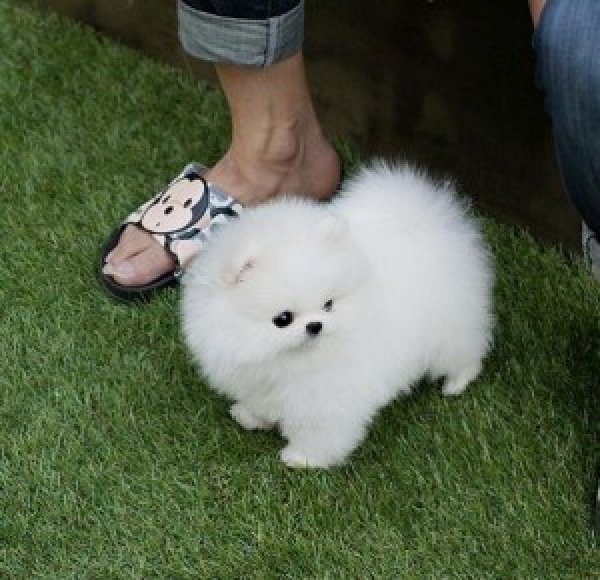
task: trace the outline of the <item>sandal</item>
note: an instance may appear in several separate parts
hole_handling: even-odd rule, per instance
[[[206,181],[203,175],[207,168],[191,162],[165,189],[137,209],[117,228],[113,232],[102,250],[100,262],[100,274],[105,287],[113,297],[126,301],[146,299],[156,290],[178,284],[185,267],[204,245],[214,228],[226,223],[232,218],[237,218],[242,209],[241,204],[214,184]],[[137,286],[125,286],[120,284],[111,276],[102,272],[108,254],[116,247],[125,228],[129,223],[149,233],[165,249],[175,262],[175,269],[146,284]]]

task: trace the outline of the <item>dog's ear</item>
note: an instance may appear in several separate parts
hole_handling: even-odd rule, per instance
[[[342,217],[329,212],[326,213],[315,225],[315,233],[323,240],[337,242],[345,237],[348,227],[346,220]]]
[[[225,264],[221,276],[221,280],[224,285],[228,287],[234,286],[242,282],[249,273],[254,269],[259,251],[259,245],[253,241],[249,241]]]

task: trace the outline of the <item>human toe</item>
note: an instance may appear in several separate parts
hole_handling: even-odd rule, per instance
[[[107,262],[102,269],[103,274],[110,276],[119,284],[126,286],[138,286],[148,284],[173,270],[175,266],[174,260],[168,255],[160,245],[156,244],[144,248],[138,253],[126,259],[116,262],[115,259]]]

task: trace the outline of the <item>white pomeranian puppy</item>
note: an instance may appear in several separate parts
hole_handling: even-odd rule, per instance
[[[444,377],[443,394],[458,395],[479,373],[491,340],[493,276],[490,255],[479,229],[448,182],[438,183],[408,165],[391,166],[379,161],[349,180],[330,204],[287,198],[244,211],[240,219],[221,228],[190,266],[185,276],[182,303],[183,332],[188,346],[213,388],[234,400],[230,413],[245,429],[267,429],[277,425],[287,442],[280,458],[291,467],[325,467],[340,463],[360,444],[375,413],[424,376]]]

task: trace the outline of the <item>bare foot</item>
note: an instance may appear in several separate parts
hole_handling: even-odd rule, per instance
[[[241,167],[233,155],[228,153],[211,169],[205,175],[208,181],[215,183],[222,189],[233,196],[245,206],[257,205],[280,194],[289,194],[318,199],[325,199],[332,195],[338,184],[340,173],[338,157],[331,145],[323,139],[321,143],[315,143],[303,152],[304,161],[295,159],[289,163],[289,168],[285,170],[285,164]],[[107,257],[103,273],[112,276],[117,283],[126,286],[134,286],[146,284],[175,269],[175,263],[171,256],[147,233],[130,224],[125,229],[118,244]]]
[[[297,55],[266,69],[253,69],[228,65],[217,66],[217,71],[231,111],[233,130],[231,148],[217,164],[204,174],[206,178],[234,197],[244,206],[256,205],[282,194],[296,195],[316,199],[326,199],[335,192],[340,176],[340,163],[336,152],[322,134],[305,81],[302,55]],[[144,285],[173,270],[176,264],[162,247],[147,233],[134,226],[128,226],[124,231],[118,244],[107,257],[103,272],[113,277],[117,283],[126,286]]]

